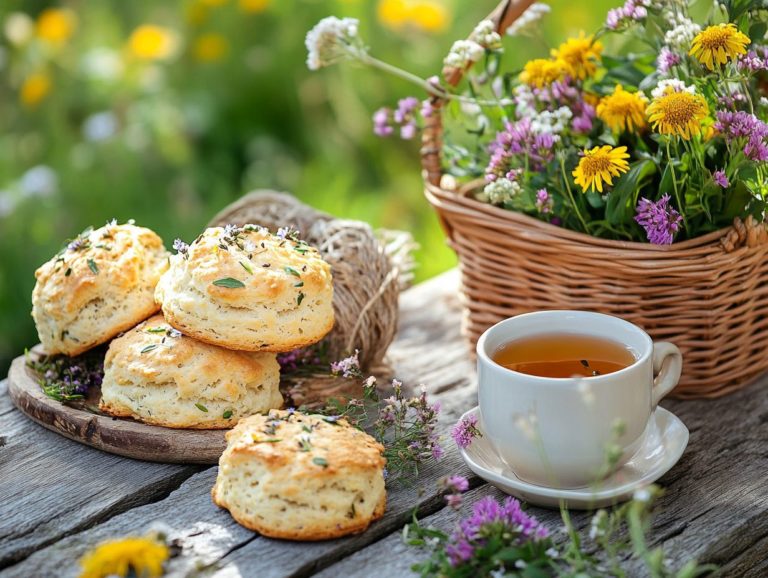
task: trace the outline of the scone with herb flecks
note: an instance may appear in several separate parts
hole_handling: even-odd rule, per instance
[[[334,323],[332,278],[330,267],[314,248],[295,238],[274,235],[264,228],[252,225],[209,228],[189,245],[178,242],[174,244],[179,252],[171,258],[171,265],[157,286],[156,299],[161,305],[165,317],[172,326],[186,334],[205,342],[236,350],[280,352],[290,351],[320,341],[332,328]]]
[[[366,433],[348,424],[345,420],[288,411],[270,411],[267,416],[254,416],[241,420],[235,428],[227,433],[228,446],[219,460],[219,471],[212,493],[213,501],[219,506],[228,510],[237,523],[268,537],[305,541],[323,540],[365,531],[370,523],[383,515],[386,504],[383,446]]]
[[[197,341],[174,330],[159,313],[110,343],[105,359],[100,409],[111,415],[133,418],[146,423],[174,428],[199,429],[220,429],[233,427],[240,418],[282,406],[283,401],[279,389],[279,368],[275,354],[233,351]]]
[[[168,266],[168,254],[160,237],[149,229],[130,224],[118,225],[113,221],[95,230],[87,229],[35,272],[37,281],[32,294],[32,313],[43,348],[50,354],[62,353],[72,356],[80,354],[97,345],[104,343],[158,311],[154,298],[155,285]]]

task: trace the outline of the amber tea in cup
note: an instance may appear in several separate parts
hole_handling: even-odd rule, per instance
[[[501,366],[517,372],[535,376],[551,378],[590,377],[613,373],[632,365],[637,359],[632,350],[624,344],[596,336],[565,333],[549,333],[516,339],[503,344],[494,352],[492,359]]]

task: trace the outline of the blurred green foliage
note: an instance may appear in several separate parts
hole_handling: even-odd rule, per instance
[[[291,191],[308,203],[336,215],[368,221],[374,226],[410,230],[420,244],[418,279],[426,278],[454,265],[455,260],[422,193],[417,142],[378,139],[371,134],[371,112],[415,91],[404,83],[361,68],[341,66],[312,73],[305,66],[304,34],[321,18],[330,14],[357,17],[373,54],[427,76],[439,71],[442,58],[454,39],[465,36],[493,7],[493,1],[287,0],[169,0],[165,1],[75,0],[57,2],[7,0],[0,4],[0,369],[3,375],[11,358],[38,340],[29,313],[34,270],[88,224],[100,225],[114,217],[122,222],[130,218],[157,231],[170,247],[174,238],[192,239],[215,212],[250,189],[269,188]],[[553,12],[544,20],[544,36],[554,44],[581,29],[592,32],[618,0],[553,0]],[[511,37],[506,42],[511,68],[547,51],[544,43]],[[135,34],[142,24],[162,27],[143,30],[144,36]],[[406,4],[412,17],[402,12]]]

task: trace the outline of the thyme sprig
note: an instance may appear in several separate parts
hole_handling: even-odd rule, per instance
[[[45,395],[63,403],[80,401],[85,399],[91,387],[100,386],[103,379],[103,362],[106,348],[102,346],[75,357],[70,357],[62,355],[42,356],[27,352],[26,357],[27,366],[34,370],[38,375],[38,382]]]

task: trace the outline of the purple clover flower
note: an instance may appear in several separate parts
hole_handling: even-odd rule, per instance
[[[743,152],[748,159],[761,162],[768,161],[768,145],[766,141],[768,137],[768,125],[752,114],[742,111],[733,112],[729,111],[718,111],[716,115],[717,119],[714,126],[723,136],[728,144],[734,143],[738,146],[743,146]]]
[[[445,483],[446,488],[453,492],[466,492],[469,487],[469,483],[466,477],[459,475],[453,475],[446,478]]]
[[[397,109],[393,112],[393,120],[399,124],[403,124],[407,122],[415,109],[421,104],[418,99],[414,97],[406,97],[398,101]]]
[[[669,194],[664,194],[659,201],[654,202],[646,198],[641,198],[636,208],[637,214],[634,220],[645,229],[649,242],[656,245],[667,245],[673,243],[675,235],[679,230],[682,217],[673,207],[669,206],[670,198]]]
[[[727,188],[730,184],[724,170],[718,170],[713,173],[713,178],[715,183],[722,188]]]
[[[459,510],[463,502],[463,496],[460,494],[449,494],[445,496],[445,501],[448,506],[455,510]]]
[[[673,67],[682,63],[682,56],[664,45],[660,51],[657,60],[657,67],[660,73],[664,75],[668,74]]]
[[[536,192],[536,207],[540,214],[548,214],[552,212],[553,208],[554,200],[546,189],[542,188]]]
[[[391,135],[394,131],[393,127],[389,125],[389,109],[385,107],[382,107],[373,114],[374,132],[378,137],[386,137]]]
[[[460,522],[459,527],[451,534],[445,549],[452,566],[458,566],[472,558],[476,549],[484,546],[488,536],[500,536],[510,545],[521,546],[529,542],[546,539],[549,535],[548,530],[534,517],[527,514],[521,509],[519,501],[509,496],[501,503],[489,496],[480,500],[474,505],[472,515]]]
[[[639,21],[647,17],[647,8],[650,4],[650,0],[626,0],[625,4],[621,7],[612,9],[608,12],[605,25],[609,30],[617,30],[621,25],[630,23],[630,21]]]
[[[451,431],[451,435],[458,447],[463,449],[468,447],[472,442],[472,440],[476,437],[482,436],[482,433],[477,428],[478,416],[473,414],[463,419],[456,424]]]
[[[768,71],[768,46],[755,46],[745,54],[738,57],[737,62],[738,69],[743,72],[754,73],[762,71]]]
[[[359,350],[355,350],[354,354],[344,359],[331,363],[331,373],[336,376],[340,375],[346,378],[357,377],[361,377],[361,370],[359,362]]]
[[[400,126],[399,133],[401,138],[405,140],[413,139],[416,135],[418,128],[414,114],[417,108],[421,107],[421,114],[426,117],[431,113],[431,106],[428,101],[421,102],[416,98],[411,96],[399,100],[396,109],[393,111],[385,107],[378,110],[373,114],[374,133],[381,137],[388,137],[394,133],[395,124]],[[390,115],[392,120],[390,125]]]

